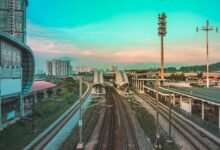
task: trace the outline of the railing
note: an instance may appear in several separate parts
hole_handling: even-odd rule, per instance
[[[218,137],[220,137],[220,130],[217,125],[214,124],[208,121],[204,120],[202,120],[202,118],[194,114],[188,112],[184,110],[177,106],[173,105],[172,104],[172,109],[176,112],[183,116],[189,120],[193,122],[197,125],[205,129],[211,133]],[[167,106],[169,105],[168,102],[164,101],[160,99],[160,102]]]

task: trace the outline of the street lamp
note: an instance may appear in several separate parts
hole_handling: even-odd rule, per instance
[[[156,75],[156,81],[155,85],[156,91],[156,138],[155,149],[160,149],[161,146],[160,145],[158,141],[160,137],[159,128],[159,118],[158,105],[159,101],[158,103],[159,99],[158,90],[159,90],[158,81],[158,72]]]
[[[165,13],[161,13],[163,14],[159,14],[158,17],[158,26],[159,24],[158,30],[158,34],[161,38],[161,79],[163,83],[164,80],[164,50],[163,39],[167,32],[166,31],[166,22],[167,24],[166,20],[166,16],[167,17]]]
[[[171,131],[171,109],[172,103],[171,105],[172,101],[172,96],[175,96],[170,94],[169,95],[169,139],[167,141],[168,143],[172,143],[173,141],[172,142]]]
[[[209,53],[208,48],[209,50],[208,39],[208,35],[209,31],[216,30],[216,32],[218,32],[218,28],[216,26],[215,30],[213,26],[209,26],[209,22],[207,19],[206,24],[206,26],[203,26],[200,28],[197,27],[196,29],[197,33],[199,30],[206,31],[206,59],[207,63],[206,68],[206,87],[209,88],[209,59],[208,55]]]
[[[82,117],[82,78],[80,75],[79,80],[79,97],[80,107],[79,108],[80,112],[79,127],[79,142],[77,146],[77,149],[81,149],[79,150],[83,149],[82,136],[82,124],[83,126]]]

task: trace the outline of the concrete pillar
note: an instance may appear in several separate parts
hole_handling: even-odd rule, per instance
[[[219,130],[220,128],[220,105],[219,107]]]
[[[142,81],[140,79],[140,91],[142,91]]]
[[[173,96],[173,105],[175,105],[175,93]]]
[[[202,104],[201,109],[202,116],[201,114],[202,117],[202,120],[204,120],[204,105],[205,105],[203,101],[202,102],[201,106]]]
[[[38,102],[37,93],[36,91],[34,94],[34,97],[32,97],[32,103],[34,101],[36,104]]]
[[[192,115],[192,99],[190,97],[189,102],[189,107],[190,107],[189,111]]]
[[[180,95],[180,108],[182,108],[182,95]]]
[[[53,88],[52,91],[53,91],[53,95],[56,96],[56,88]]]
[[[140,87],[139,80],[137,81],[138,83],[138,89],[137,87],[138,91]]]
[[[24,97],[21,91],[20,98],[20,117],[23,117],[24,115]]]
[[[138,88],[140,92],[141,89],[141,81],[139,79],[138,84]]]
[[[48,94],[46,88],[44,91],[44,98],[48,98]]]

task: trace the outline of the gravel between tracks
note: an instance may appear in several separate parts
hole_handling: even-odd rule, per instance
[[[176,129],[172,127],[171,137],[172,135],[172,137],[175,141],[180,147],[183,150],[194,150],[194,147],[179,133]],[[154,117],[155,118],[156,118],[156,114],[155,109],[154,109],[146,102],[137,96],[135,94],[135,98],[139,103],[140,101],[141,105],[147,109],[149,113],[151,113]],[[169,127],[169,123],[161,116],[159,114],[159,124],[163,126],[160,126],[163,130],[168,131]]]

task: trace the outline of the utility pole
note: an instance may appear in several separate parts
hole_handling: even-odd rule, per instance
[[[158,17],[158,26],[159,24],[158,30],[158,34],[161,38],[161,79],[163,83],[164,80],[164,36],[166,36],[166,22],[167,24],[166,20],[166,16],[167,17],[165,13],[161,13],[163,14],[159,14]]]
[[[83,149],[82,136],[82,124],[83,126],[82,117],[82,76],[80,76],[79,79],[79,101],[80,105],[79,109],[80,113],[79,126],[79,142],[77,146],[77,148],[78,150],[82,150]]]
[[[34,92],[34,98],[32,102],[32,132],[35,133],[35,102],[37,98],[37,94],[38,93]]]
[[[172,96],[170,93],[169,98],[169,139],[167,141],[168,143],[172,143],[173,141],[172,142],[171,131],[171,104],[172,100]]]
[[[217,26],[215,30],[213,26],[209,26],[209,22],[207,19],[206,23],[206,26],[203,26],[200,28],[197,27],[196,29],[197,33],[199,30],[206,31],[206,59],[207,63],[206,68],[206,87],[209,88],[209,55],[208,57],[209,53],[209,46],[208,41],[209,43],[208,36],[209,31],[216,30],[217,33],[218,31],[218,30]]]
[[[160,149],[160,145],[158,141],[160,137],[159,130],[159,119],[158,104],[159,99],[158,92],[159,89],[158,84],[158,72],[156,75],[156,81],[155,85],[156,91],[156,138],[155,149],[157,149],[155,150]]]

